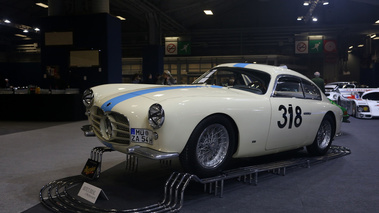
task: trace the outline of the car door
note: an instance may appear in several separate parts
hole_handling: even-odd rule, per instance
[[[273,93],[270,98],[271,106],[271,115],[270,129],[266,145],[266,149],[269,150],[281,148],[299,147],[310,141],[310,139],[308,130],[316,125],[312,123],[312,117],[314,100],[306,97],[302,83],[302,79],[295,76],[284,75],[277,78]]]

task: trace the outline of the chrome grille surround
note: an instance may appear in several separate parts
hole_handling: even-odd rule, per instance
[[[108,112],[104,113],[102,109],[98,107],[92,107],[90,110],[89,116],[92,124],[92,128],[95,134],[100,140],[112,143],[124,144],[129,145],[130,143],[130,134],[129,121],[124,115],[114,112]]]

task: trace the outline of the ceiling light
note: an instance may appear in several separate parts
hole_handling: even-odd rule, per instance
[[[310,5],[310,1],[304,1],[303,5],[305,6],[309,6]]]
[[[327,1],[323,1],[322,5],[323,4],[324,5],[328,5],[330,3]]]
[[[124,20],[126,20],[124,17],[120,16],[116,16],[117,18],[123,21]]]
[[[359,44],[358,47],[363,47],[364,45],[363,44]]]
[[[11,23],[11,21],[7,19],[5,19],[4,22],[7,23]]]
[[[370,37],[372,39],[376,37],[376,34],[371,34]]]
[[[353,49],[353,46],[349,46],[349,49]]]
[[[379,24],[379,20],[378,19],[375,23],[375,24]]]
[[[165,37],[165,42],[177,42],[179,38],[180,37]]]
[[[39,32],[41,30],[38,28],[33,29],[37,32]]]
[[[48,5],[47,5],[43,3],[39,2],[40,3],[36,3],[36,5],[44,8],[48,8]]]
[[[313,22],[317,22],[319,20],[315,17],[313,17],[312,20]]]
[[[26,35],[18,34],[14,34],[15,36],[20,37],[26,38],[27,36]]]
[[[29,31],[26,29],[23,30],[24,33],[28,33]]]
[[[312,36],[308,36],[309,40],[322,40],[323,38],[323,36],[321,35],[310,35]]]
[[[303,20],[303,16],[300,16],[296,19],[299,21]]]
[[[204,13],[207,15],[213,15],[213,14],[212,10],[204,10]]]

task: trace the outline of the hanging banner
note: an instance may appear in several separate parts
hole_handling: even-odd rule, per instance
[[[165,55],[177,55],[178,53],[178,42],[165,42]]]
[[[323,49],[323,41],[321,40],[309,40],[309,53],[322,53]]]
[[[308,41],[295,41],[295,54],[307,54],[308,52]]]

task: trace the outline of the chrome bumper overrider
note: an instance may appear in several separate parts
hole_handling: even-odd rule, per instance
[[[134,154],[151,159],[157,160],[161,160],[165,159],[174,158],[179,156],[179,153],[167,153],[154,150],[149,148],[138,146],[134,146],[127,149],[127,151],[128,154]]]
[[[93,130],[92,131],[92,126],[90,125],[83,125],[81,129],[86,137],[91,137],[95,136],[95,134]]]

